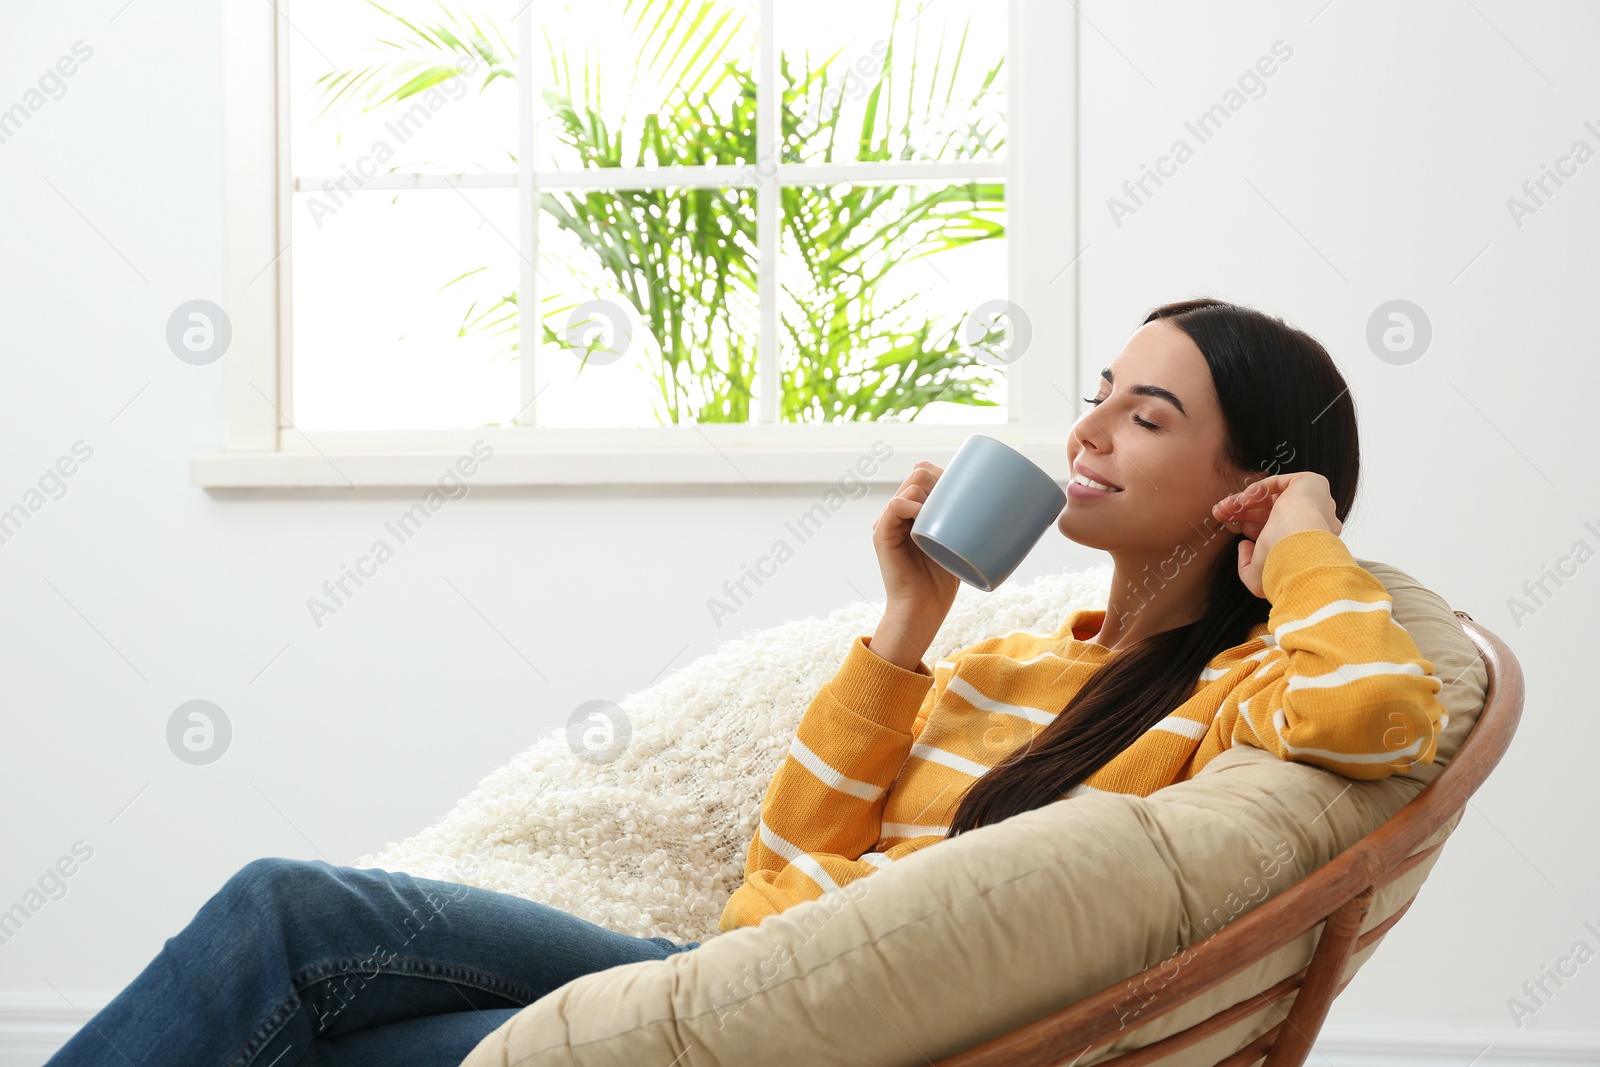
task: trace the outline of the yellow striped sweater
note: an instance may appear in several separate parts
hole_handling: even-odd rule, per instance
[[[867,875],[922,847],[942,842],[960,798],[979,776],[1048,725],[1093,672],[1118,653],[1084,640],[1097,634],[1105,609],[1079,609],[1052,634],[1017,631],[985,639],[928,668],[904,669],[870,651],[870,636],[857,636],[836,675],[816,694],[763,798],[759,829],[748,848],[745,880],[728,900],[718,925],[724,931],[747,925]],[[1388,591],[1331,531],[1296,530],[1272,546],[1262,573],[1270,616],[1241,644],[1222,651],[1201,673],[1191,697],[1064,797],[1101,790],[1144,795],[1192,777],[1220,752],[1239,742],[1358,779],[1381,778],[1432,760],[1448,715],[1436,697],[1443,685],[1406,630],[1392,618]]]

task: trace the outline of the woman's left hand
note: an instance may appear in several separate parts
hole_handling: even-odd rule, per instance
[[[1238,545],[1238,572],[1241,580],[1256,596],[1265,598],[1262,575],[1268,554],[1275,543],[1289,534],[1308,529],[1324,529],[1337,535],[1342,528],[1326,477],[1316,472],[1300,471],[1262,477],[1239,492],[1225,497],[1213,506],[1213,516],[1232,530],[1245,535]]]

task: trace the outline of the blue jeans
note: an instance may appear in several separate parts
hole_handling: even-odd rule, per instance
[[[630,962],[661,959],[701,944],[620,934],[538,902],[479,888],[395,872],[268,857],[247,863],[225,883],[143,971],[64,1045],[44,1067],[156,1067],[170,1064],[188,1067],[348,1067],[405,1063],[417,1067],[456,1067],[480,1041],[524,1006],[581,975]]]

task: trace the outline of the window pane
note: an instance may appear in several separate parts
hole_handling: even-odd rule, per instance
[[[295,196],[293,223],[293,420],[303,430],[471,427],[510,420],[520,406],[520,374],[509,345],[515,340],[513,305],[521,260],[511,243],[517,235],[515,190],[360,192],[345,199],[334,215],[310,215],[307,194]]]
[[[785,187],[780,263],[780,347],[784,421],[892,420],[940,423],[1005,422],[1006,323],[992,330],[985,306],[1006,297],[1003,185],[997,181],[942,185],[849,185]],[[985,329],[973,335],[971,321],[984,321]]]
[[[746,422],[755,416],[752,393],[758,357],[759,315],[756,291],[755,192],[741,189],[547,191],[541,219],[540,280],[543,320],[536,374],[535,422],[542,426],[653,426],[667,423]]]
[[[536,60],[540,89],[536,167],[574,171],[583,167],[742,164],[754,161],[755,46],[759,19],[754,0],[534,0]]]
[[[383,9],[364,0],[309,0],[289,9],[291,156],[294,174],[344,178],[347,188],[358,188],[365,178],[386,173],[514,173],[518,124],[511,0],[474,0],[469,7],[444,6],[421,0],[384,0]]]
[[[294,421],[303,428],[425,428],[502,424],[521,410],[516,191],[480,188],[376,191],[368,179],[386,173],[515,173],[518,120],[514,13],[534,13],[538,167],[571,172],[606,167],[754,163],[757,2],[749,0],[486,0],[464,7],[409,0],[378,6],[363,0],[305,0],[289,14],[292,171],[318,179],[293,198]],[[1004,361],[980,358],[1005,331],[972,335],[972,313],[1005,299],[1003,183],[988,179],[951,184],[784,186],[778,299],[780,380],[766,389],[784,421],[894,420],[1004,422]],[[753,421],[760,411],[755,190],[662,188],[544,191],[540,220],[536,421],[541,426],[595,427]],[[999,0],[775,0],[784,73],[784,157],[792,162],[999,159],[1004,153],[1005,4]]]
[[[1006,128],[1004,109],[1007,3],[998,0],[778,0],[779,37],[786,84],[783,121],[785,162],[813,163],[876,160],[1003,159]]]

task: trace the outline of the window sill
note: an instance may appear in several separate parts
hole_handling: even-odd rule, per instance
[[[899,485],[916,462],[925,459],[944,467],[966,436],[954,440],[891,443],[881,438],[870,445],[811,447],[737,446],[666,449],[623,448],[549,449],[499,447],[477,440],[478,450],[446,448],[378,450],[316,449],[200,454],[190,458],[191,483],[207,489],[428,487],[453,475],[474,486],[707,486],[836,485],[847,479],[870,485]],[[1004,440],[1065,484],[1069,476],[1063,443],[1021,444],[991,427],[973,430]]]

